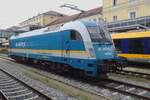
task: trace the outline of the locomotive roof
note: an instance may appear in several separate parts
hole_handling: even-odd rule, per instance
[[[34,36],[44,34],[44,32],[49,28],[44,28],[36,30],[35,30],[23,33],[16,35],[13,36],[9,39],[14,39],[26,37]]]
[[[82,30],[81,27],[79,28],[78,26],[83,26],[84,25],[89,26],[93,25],[91,26],[95,25],[95,23],[91,21],[90,22],[86,21],[88,22],[82,21],[83,22],[79,21],[72,21],[74,22],[70,22],[65,24],[60,28],[54,31],[50,31],[49,32],[48,27],[36,30],[35,30],[28,32],[23,33],[18,35],[13,36],[9,39],[15,39],[27,37],[35,36],[39,35],[46,34],[54,32],[57,32],[65,30],[73,29],[77,30],[77,26],[78,27],[78,29]]]

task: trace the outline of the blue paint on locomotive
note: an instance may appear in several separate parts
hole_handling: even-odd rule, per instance
[[[101,62],[106,59],[115,59],[116,55],[114,51],[114,46],[110,43],[107,42],[107,41],[102,44],[99,43],[99,41],[95,42],[92,42],[92,46],[89,48],[85,47],[85,43],[86,44],[83,38],[87,38],[82,36],[82,41],[75,40],[71,40],[70,36],[71,34],[71,29],[69,30],[70,29],[66,30],[63,30],[55,32],[48,32],[43,34],[30,36],[28,37],[24,37],[12,39],[10,39],[10,56],[18,56],[35,59],[40,60],[42,60],[56,62],[60,63],[67,64],[76,69],[79,69],[84,71],[86,75],[95,77],[99,75],[100,73],[97,72],[101,72],[102,66],[98,66],[101,68],[98,68],[97,63],[97,61],[101,61]],[[86,26],[97,26],[97,24],[93,22],[84,22],[82,23]],[[89,53],[88,54],[87,49],[89,49]],[[93,49],[90,48],[93,47]],[[90,58],[89,56],[90,54]]]
[[[112,44],[106,44],[108,43],[104,44],[94,43],[93,45],[95,53],[96,53],[96,59],[100,60],[103,59],[110,59],[115,58],[114,46],[113,48]]]
[[[56,32],[52,34],[47,34],[35,36],[16,39],[14,40],[12,40],[11,47],[14,48],[19,48],[34,49],[40,49],[38,50],[42,49],[41,50],[45,49],[50,50],[61,50],[61,43],[62,37],[61,37],[59,32]]]

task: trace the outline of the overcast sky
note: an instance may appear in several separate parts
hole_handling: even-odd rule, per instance
[[[69,4],[73,4],[84,10],[87,10],[98,7],[102,5],[102,0],[0,0],[0,29],[8,28],[9,27],[14,25],[18,25],[20,22],[32,17],[32,16],[36,16],[38,13],[42,13],[51,10],[57,11],[66,14],[71,15],[78,12],[71,10],[67,8],[61,8],[58,6],[65,4],[65,3]]]

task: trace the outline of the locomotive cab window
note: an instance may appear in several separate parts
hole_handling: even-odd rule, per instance
[[[94,42],[100,39],[102,39],[103,36],[100,34],[100,32],[99,28],[95,26],[96,27],[92,26],[94,27],[88,27],[88,30],[90,34],[90,36],[93,42],[94,40]]]
[[[96,26],[88,26],[87,28],[89,32],[91,39],[93,42],[101,42],[102,43],[107,41],[107,42],[111,43],[112,42],[111,39],[109,32],[102,26],[98,26],[100,25]]]
[[[71,30],[70,39],[73,40],[82,41],[82,38],[79,32],[75,31],[76,30]]]

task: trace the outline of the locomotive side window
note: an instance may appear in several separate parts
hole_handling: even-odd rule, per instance
[[[70,35],[71,40],[76,40],[76,35],[74,31],[71,31],[71,37]]]
[[[81,37],[80,33],[74,30],[71,30],[70,38],[71,40],[75,40],[82,41],[82,37]]]
[[[135,53],[142,54],[144,53],[144,46],[143,39],[129,39],[129,53],[131,54]]]

